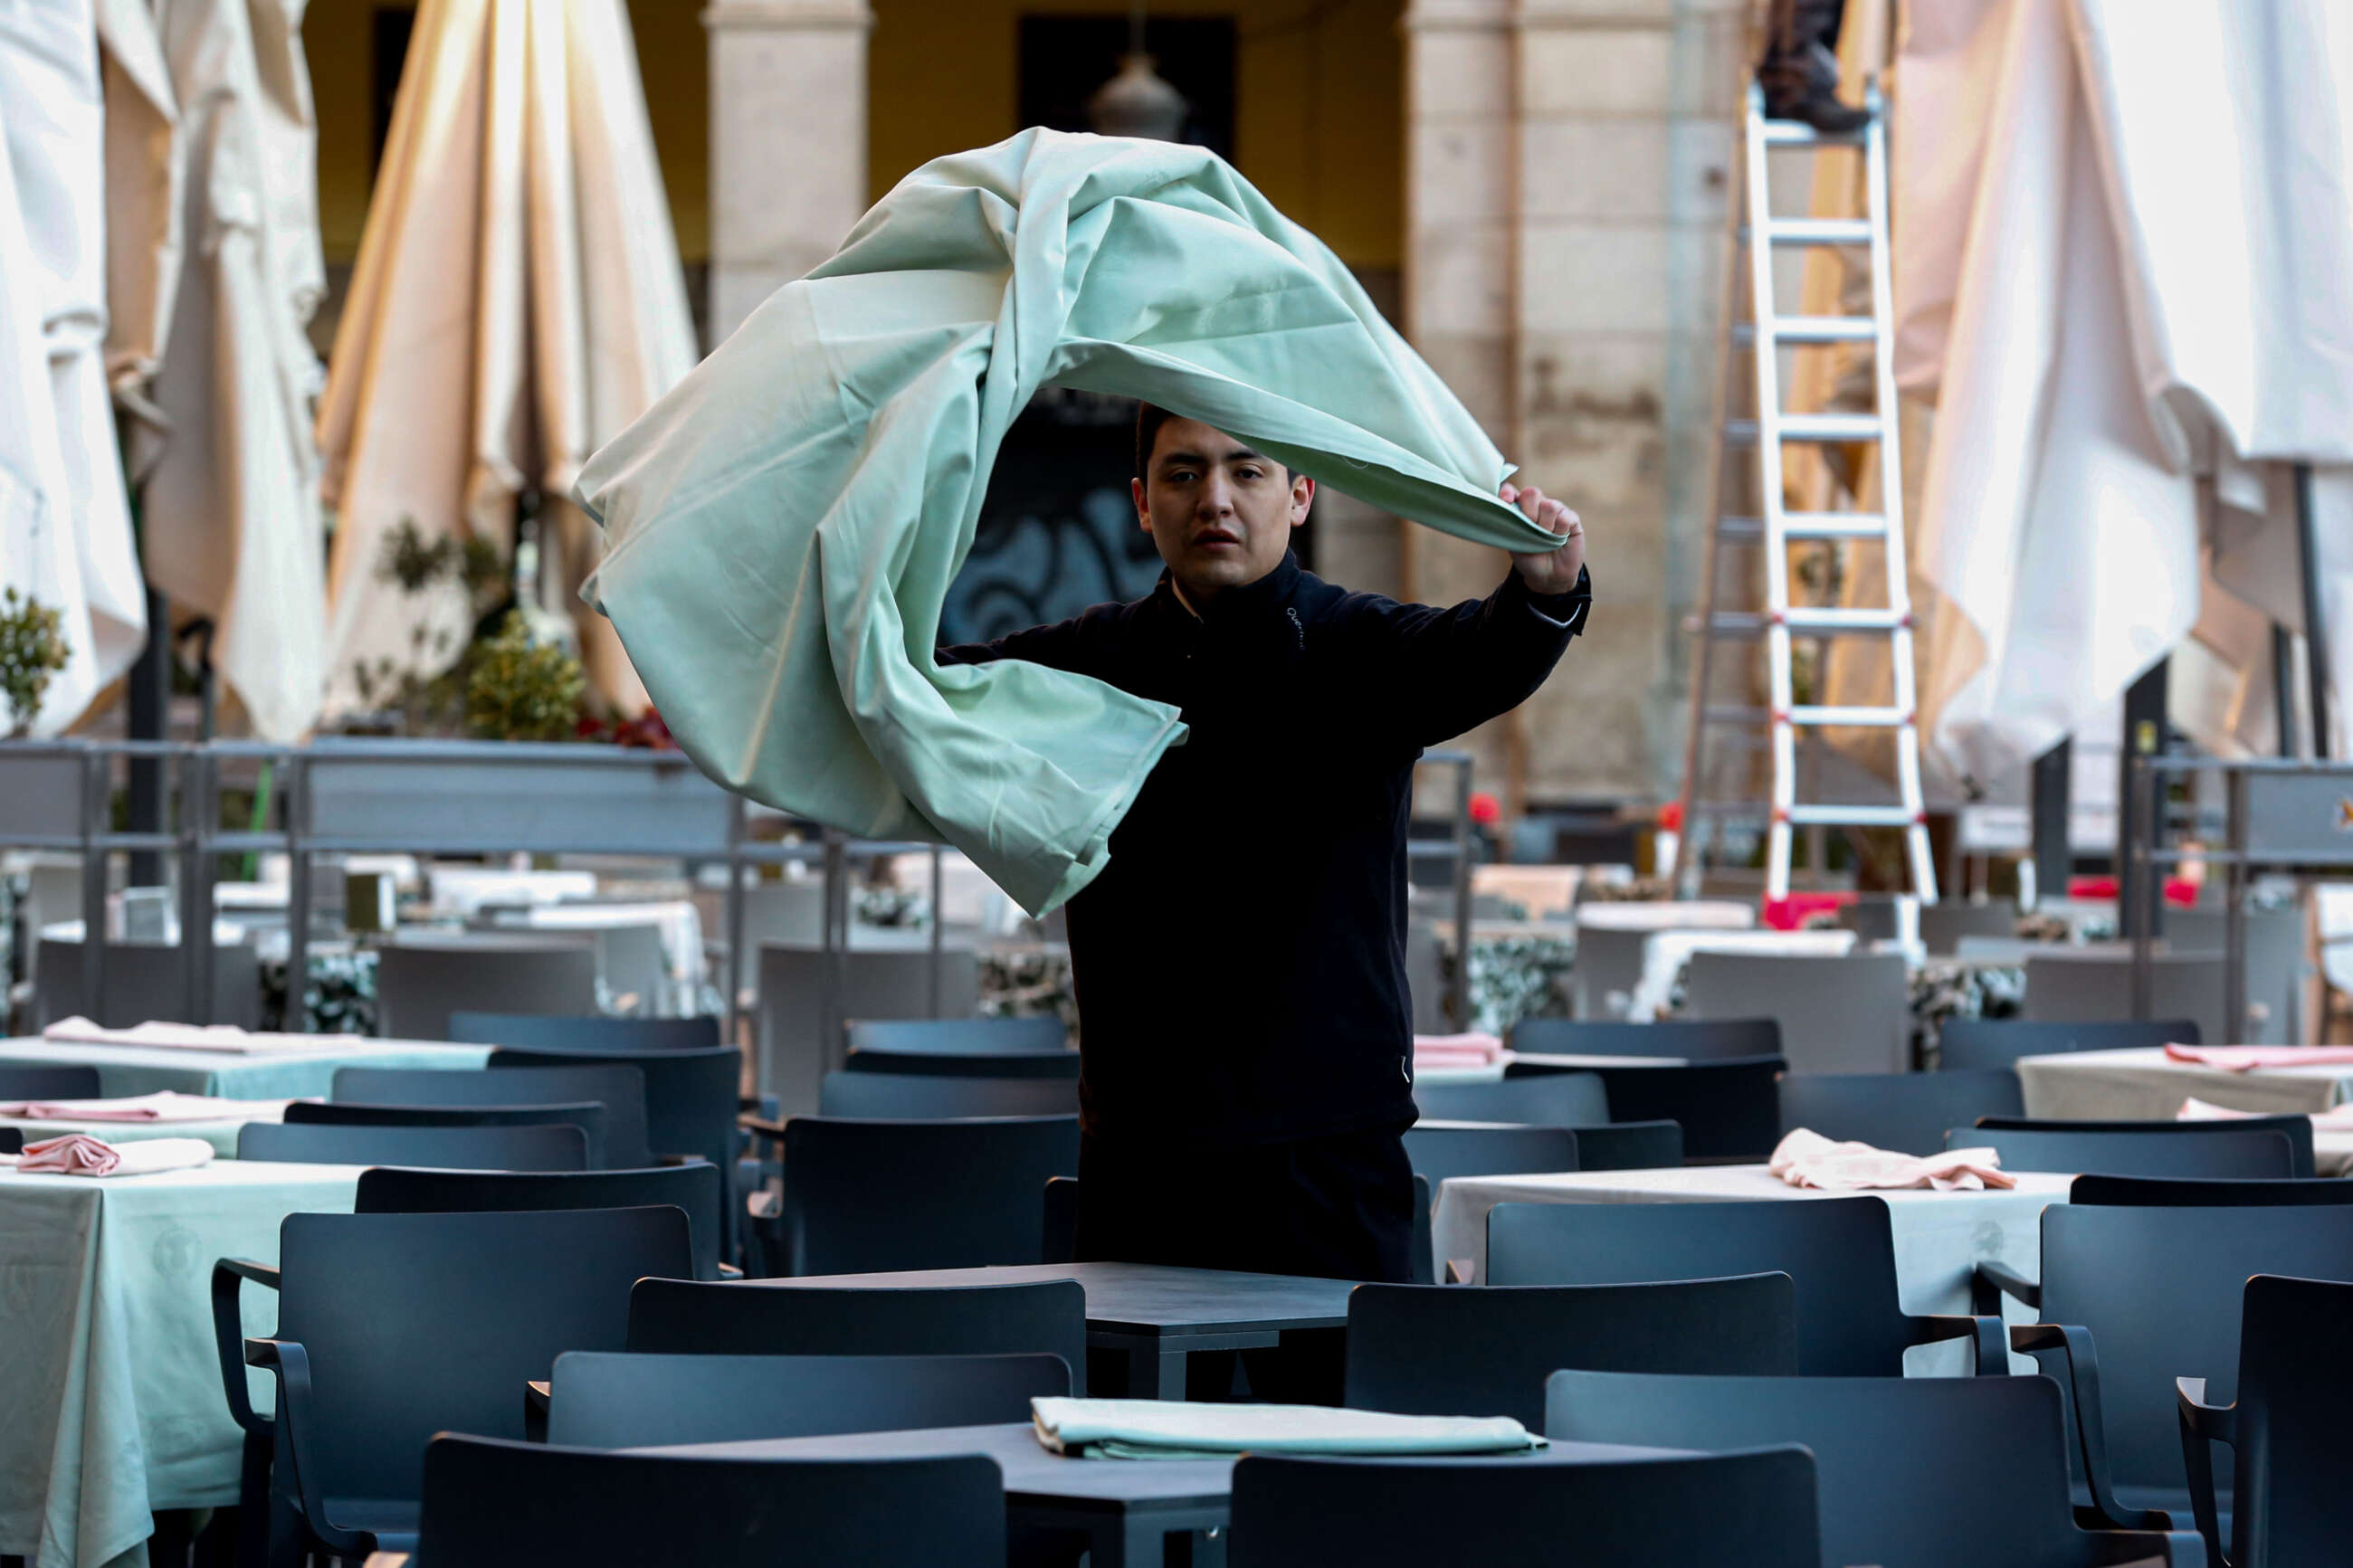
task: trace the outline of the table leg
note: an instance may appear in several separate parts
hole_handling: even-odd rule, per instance
[[[1181,1350],[1140,1349],[1128,1352],[1128,1396],[1132,1398],[1184,1401],[1187,1396],[1187,1353]]]
[[[1151,1517],[1126,1515],[1102,1522],[1091,1531],[1088,1568],[1165,1568],[1166,1531],[1163,1522]]]

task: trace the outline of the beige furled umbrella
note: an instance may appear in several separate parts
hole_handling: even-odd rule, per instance
[[[59,612],[69,663],[50,683],[35,732],[52,735],[67,727],[132,662],[145,640],[144,598],[119,466],[101,346],[106,329],[103,140],[99,58],[91,0],[12,0],[0,7],[0,582]]]
[[[146,230],[126,234],[112,278],[125,309],[112,342],[118,395],[148,423],[132,446],[142,492],[146,576],[178,606],[213,618],[212,662],[263,740],[293,742],[316,722],[325,680],[323,531],[311,420],[320,372],[304,331],[325,287],[316,213],[315,137],[300,25],[306,0],[158,0],[110,5],[109,52],[129,77],[152,45],[169,79],[134,96],[114,125],[109,162],[119,223],[150,219]],[[160,190],[177,197],[178,235],[158,234],[153,205]],[[167,142],[170,160],[161,172],[138,154]],[[177,249],[177,266],[153,259]]]
[[[339,516],[331,568],[331,710],[360,703],[353,668],[385,658],[410,667],[420,605],[378,574],[386,537],[406,519],[428,540],[462,533],[510,544],[517,495],[534,486],[547,497],[548,588],[568,595],[593,563],[595,535],[568,502],[578,465],[686,373],[696,356],[684,286],[622,0],[423,0],[319,417],[328,500]],[[607,698],[628,712],[642,710],[645,696],[607,622],[579,615],[587,671]],[[468,608],[454,591],[421,608],[429,634],[448,634],[446,663],[466,638]]]

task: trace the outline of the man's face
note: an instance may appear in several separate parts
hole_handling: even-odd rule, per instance
[[[1195,607],[1202,607],[1222,589],[1253,583],[1281,564],[1292,531],[1305,520],[1315,484],[1204,423],[1172,416],[1156,432],[1145,478],[1133,485],[1139,518],[1177,584]]]

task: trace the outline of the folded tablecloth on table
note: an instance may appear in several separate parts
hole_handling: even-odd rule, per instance
[[[2168,1060],[2238,1072],[2264,1068],[2353,1064],[2353,1047],[2232,1046],[2203,1047],[2168,1043],[2163,1049]]]
[[[231,1121],[282,1121],[288,1099],[237,1100],[164,1090],[140,1096],[97,1099],[0,1102],[0,1118],[26,1121],[143,1123]]]
[[[23,1153],[13,1162],[19,1174],[58,1174],[98,1177],[138,1175],[197,1167],[211,1163],[216,1152],[209,1142],[194,1138],[166,1138],[112,1144],[90,1134],[71,1133],[26,1145]]]
[[[130,1048],[163,1048],[251,1055],[310,1052],[349,1046],[332,1037],[306,1035],[259,1033],[227,1025],[193,1025],[151,1020],[125,1029],[107,1028],[77,1015],[53,1023],[43,1030],[42,1038],[62,1044],[111,1046]]]
[[[2211,1103],[2194,1097],[2186,1098],[2175,1119],[2184,1121],[2246,1119],[2273,1113],[2232,1109]],[[2353,1131],[2353,1102],[2308,1113],[2316,1131]]]
[[[1031,1400],[1039,1442],[1054,1452],[1079,1457],[1138,1459],[1215,1458],[1244,1452],[1326,1455],[1424,1455],[1509,1452],[1546,1446],[1513,1418],[1414,1416],[1324,1406],[1191,1404],[1148,1400],[1043,1397]]]
[[[1836,1142],[1801,1127],[1788,1133],[1776,1147],[1767,1164],[1770,1173],[1790,1185],[1827,1191],[1902,1190],[1925,1188],[1941,1192],[2013,1188],[2016,1178],[2000,1169],[1999,1154],[1991,1148],[1950,1150],[1935,1156],[1920,1157],[1878,1148],[1858,1142]]]

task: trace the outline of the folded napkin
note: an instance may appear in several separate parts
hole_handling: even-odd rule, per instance
[[[313,1036],[249,1032],[234,1026],[214,1025],[202,1026],[162,1021],[148,1021],[126,1029],[108,1029],[83,1016],[76,1016],[54,1022],[43,1030],[43,1039],[58,1043],[153,1048],[192,1049],[247,1055],[315,1050],[337,1042]]]
[[[2176,1121],[2189,1121],[2244,1119],[2260,1115],[2271,1115],[2278,1112],[2257,1112],[2223,1107],[2191,1097],[2186,1099],[2177,1116]],[[2353,1102],[2308,1114],[2316,1131],[2353,1131]]]
[[[1834,1142],[1802,1127],[1789,1131],[1774,1150],[1768,1166],[1771,1173],[1791,1185],[1830,1191],[1931,1189],[1937,1191],[1970,1191],[2014,1188],[2016,1178],[2000,1169],[1998,1152],[1990,1148],[1952,1150],[1934,1156],[1917,1157],[1854,1142]]]
[[[1504,1043],[1493,1035],[1482,1033],[1464,1033],[1449,1035],[1415,1035],[1414,1039],[1414,1056],[1418,1064],[1461,1066],[1488,1066],[1503,1060]]]
[[[1323,1455],[1437,1455],[1517,1451],[1546,1445],[1513,1418],[1415,1416],[1322,1406],[1197,1404],[1149,1400],[1041,1397],[1032,1399],[1033,1419],[1040,1443],[1053,1452],[1082,1458],[1143,1459],[1212,1458],[1249,1452]]]
[[[2201,1047],[2170,1044],[2163,1047],[2168,1059],[2233,1071],[2284,1067],[2353,1064],[2353,1047],[2240,1046]]]
[[[0,1118],[41,1121],[156,1123],[236,1121],[282,1121],[288,1100],[239,1100],[165,1090],[142,1096],[100,1099],[0,1102]]]
[[[26,1145],[16,1167],[21,1173],[51,1173],[90,1176],[132,1175],[201,1166],[211,1163],[216,1152],[210,1143],[201,1139],[157,1139],[114,1145],[89,1134],[74,1133]]]

